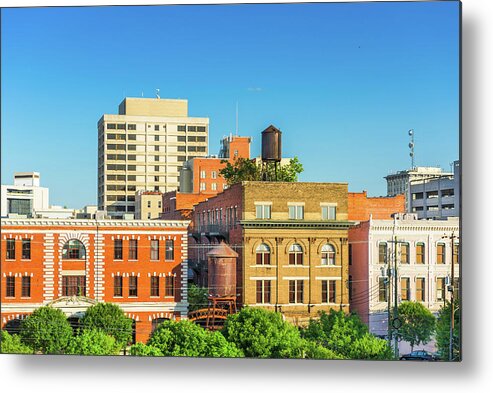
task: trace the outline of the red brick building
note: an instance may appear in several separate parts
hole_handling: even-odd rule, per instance
[[[371,215],[373,219],[391,219],[394,213],[405,213],[405,198],[404,194],[397,195],[392,197],[367,197],[367,190],[360,193],[348,192],[348,219],[356,221],[365,221],[369,220]]]
[[[100,302],[110,302],[119,305],[134,322],[134,341],[146,341],[153,329],[164,319],[175,319],[186,318],[188,309],[187,292],[187,231],[188,221],[57,220],[51,219],[3,219],[2,223],[1,246],[1,326],[14,325],[38,307],[49,305],[59,308],[69,317],[78,318],[90,305]]]
[[[163,211],[161,214],[160,219],[169,220],[173,220],[190,219],[193,211],[193,206],[200,202],[205,201],[206,199],[211,197],[211,195],[188,193],[183,193],[176,191],[173,191],[163,194]]]

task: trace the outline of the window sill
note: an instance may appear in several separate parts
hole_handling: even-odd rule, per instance
[[[30,259],[27,259],[21,258],[21,261],[26,262],[30,262],[33,260],[29,258]]]
[[[138,259],[129,259],[128,262],[138,262]]]
[[[129,294],[128,298],[138,298],[138,296],[130,296]]]
[[[15,295],[14,297],[5,296],[7,297],[4,298],[8,299],[12,300],[10,299],[15,299]]]
[[[113,298],[123,299],[122,298],[124,297],[122,296],[113,296]]]
[[[6,259],[6,261],[10,262],[15,261],[17,260],[15,259]]]
[[[343,266],[339,265],[318,265],[314,267],[321,268],[340,268]]]
[[[150,296],[150,298],[154,299],[159,298],[159,296]]]
[[[165,300],[166,298],[169,299],[174,299],[174,296],[164,296]]]
[[[251,265],[248,267],[253,268],[277,268],[277,265]]]
[[[31,296],[26,297],[22,297],[22,295],[20,299],[22,300],[26,300],[31,299]]]
[[[301,264],[293,265],[287,264],[289,265],[282,265],[282,267],[288,267],[286,268],[296,267],[307,268],[311,267],[309,265],[305,265]]]

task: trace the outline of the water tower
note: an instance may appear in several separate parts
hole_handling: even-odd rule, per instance
[[[281,142],[282,132],[277,128],[271,125],[262,132],[262,145],[261,154],[262,164],[264,171],[264,180],[277,180],[278,167],[281,161],[282,157]],[[267,169],[271,163],[275,164],[274,165],[274,179],[270,178],[267,178]]]

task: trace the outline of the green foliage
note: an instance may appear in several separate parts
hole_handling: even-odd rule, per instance
[[[156,347],[164,356],[179,356],[202,357],[243,357],[242,353],[232,344],[227,342],[219,332],[210,332],[203,329],[198,325],[187,320],[179,321],[165,321],[154,331],[146,345]]]
[[[271,358],[299,358],[303,357],[304,342],[301,338],[298,330],[292,325],[284,321],[279,313],[271,312],[263,309],[250,307],[244,307],[240,312],[228,316],[222,331],[227,340],[234,343],[238,348],[242,350],[246,357]]]
[[[37,309],[22,322],[20,333],[21,341],[26,345],[32,348],[35,352],[39,351],[45,354],[59,354],[63,353],[69,342],[73,333],[72,329],[67,319],[61,310],[47,306]]]
[[[440,310],[437,317],[435,335],[436,343],[441,359],[445,360],[449,360],[450,342],[450,332],[451,310],[451,303],[447,302]],[[454,316],[453,345],[453,360],[460,360],[460,342],[461,316],[460,309],[457,309],[457,303],[455,303],[456,309]]]
[[[125,346],[131,341],[132,335],[132,319],[125,316],[123,310],[118,305],[110,303],[99,303],[88,308],[84,316],[80,321],[80,326],[84,329],[98,329],[115,338],[116,343],[120,346]]]
[[[206,308],[208,305],[208,288],[204,287],[199,287],[194,284],[190,284],[188,288],[189,311],[194,311],[202,308]]]
[[[293,157],[288,164],[282,165],[278,165],[276,170],[275,164],[270,162],[263,164],[265,165],[258,164],[253,160],[243,158],[239,158],[233,161],[233,163],[226,161],[221,161],[227,165],[220,171],[220,173],[226,181],[228,185],[230,185],[244,181],[271,181],[294,182],[298,181],[298,175],[304,171],[303,166],[297,157]]]
[[[141,343],[136,343],[130,347],[130,354],[133,356],[163,356],[163,353],[156,347],[149,345],[148,345]]]
[[[303,340],[303,350],[304,354],[303,358],[312,359],[345,359],[342,355],[337,354],[331,350],[326,348],[323,346],[313,341],[307,340]]]
[[[116,342],[114,337],[108,335],[103,331],[96,329],[84,329],[79,335],[72,337],[65,351],[66,354],[83,355],[115,355],[119,353],[120,347]]]
[[[402,321],[402,325],[398,331],[398,335],[404,340],[410,343],[412,351],[414,347],[413,346],[429,342],[434,332],[435,326],[435,318],[433,315],[425,306],[418,302],[402,302],[398,308],[398,318]]]
[[[366,325],[355,315],[347,315],[342,311],[330,310],[329,314],[322,312],[319,319],[314,320],[310,320],[309,325],[302,332],[302,336],[308,340],[312,341],[332,351],[336,354],[344,358],[353,359],[388,359],[392,358],[392,353],[386,341],[378,338],[370,334]]]
[[[16,335],[11,335],[5,330],[1,330],[0,353],[9,354],[32,354],[33,350],[29,347],[25,345],[21,342],[20,336]]]

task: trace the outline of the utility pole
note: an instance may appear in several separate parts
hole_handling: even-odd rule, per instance
[[[452,254],[451,269],[451,284],[449,289],[451,293],[451,315],[450,326],[449,349],[449,361],[453,361],[453,341],[454,319],[455,315],[454,296],[454,264],[455,266],[454,259],[454,232],[452,232],[451,239]]]
[[[394,317],[393,321],[397,321],[398,315],[398,296],[397,292],[398,286],[397,261],[397,236],[394,236],[394,310],[393,317]],[[398,337],[397,332],[394,332],[394,353],[395,359],[399,359]]]

